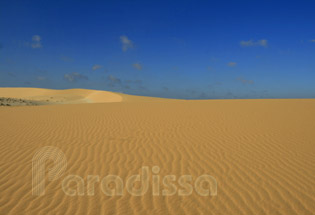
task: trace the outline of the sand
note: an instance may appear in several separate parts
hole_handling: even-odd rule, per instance
[[[19,99],[36,102],[34,103],[38,105],[61,104],[70,104],[93,103],[97,103],[118,102],[122,102],[122,96],[118,94],[106,91],[102,91],[81,89],[54,90],[49,89],[29,88],[0,88],[0,97],[6,98]],[[14,103],[13,105],[19,105],[15,103]],[[20,105],[23,105],[22,102]]]
[[[212,100],[194,101],[159,99],[130,96],[101,91],[77,90],[56,91],[37,89],[25,89],[25,95],[17,89],[0,89],[0,97],[35,99],[59,96],[55,105],[32,106],[0,107],[0,214],[193,214],[252,215],[262,214],[304,215],[315,214],[315,99],[234,100]],[[182,196],[177,193],[171,196],[162,195],[163,185],[161,181],[159,195],[153,196],[153,174],[151,170],[155,165],[160,168],[158,175],[161,179],[167,175],[174,175],[177,179],[183,175],[190,175],[194,181],[200,176],[206,174],[213,176],[217,182],[217,195],[201,196],[194,190],[190,195]],[[100,180],[109,175],[117,175],[124,180],[135,174],[140,174],[143,166],[149,167],[150,171],[149,190],[142,196],[133,196],[124,189],[121,196],[106,196],[102,190],[100,183],[96,181],[94,195],[88,195],[87,182],[89,175],[99,176]],[[65,155],[67,166],[63,174],[52,182],[48,176],[50,169],[57,165],[51,160],[46,161],[45,180],[45,195],[37,196],[32,194],[32,160],[36,152],[46,146],[55,147]],[[78,175],[84,182],[83,196],[68,196],[62,188],[62,183],[68,175]],[[86,103],[84,104],[58,104],[60,97],[64,99],[62,103]],[[69,187],[74,190],[78,187],[73,183]],[[173,182],[180,190],[179,181]]]

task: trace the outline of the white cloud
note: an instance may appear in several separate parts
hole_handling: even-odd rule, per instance
[[[132,47],[134,46],[132,41],[126,36],[122,35],[124,36],[120,36],[120,40],[122,44],[122,49],[125,53],[128,49],[134,48]]]
[[[251,40],[247,41],[241,41],[240,44],[242,46],[254,46],[254,42]]]
[[[95,64],[94,66],[93,64],[92,70],[94,71],[103,67],[102,65]]]
[[[135,63],[134,62],[133,67],[138,70],[142,70],[142,65],[139,63]]]
[[[256,43],[258,43],[258,45],[265,47],[268,45],[268,41],[264,39],[263,39],[261,40],[260,40]]]
[[[39,42],[41,41],[41,37],[39,35],[35,35],[32,37],[32,41]]]
[[[35,49],[38,48],[42,48],[41,39],[42,38],[38,35],[33,35],[32,40],[31,47]]]
[[[235,67],[237,63],[235,62],[229,62],[227,65],[230,67]]]
[[[256,46],[260,46],[267,47],[268,43],[269,42],[265,39],[260,39],[262,40],[253,41],[255,40],[242,41],[241,40],[240,45],[244,47]]]

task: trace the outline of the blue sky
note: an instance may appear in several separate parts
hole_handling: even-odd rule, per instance
[[[138,95],[193,99],[256,98],[315,98],[315,1],[307,1],[117,1],[27,1],[1,0],[0,5],[0,87],[36,87],[60,89],[71,88],[82,88],[106,90]]]

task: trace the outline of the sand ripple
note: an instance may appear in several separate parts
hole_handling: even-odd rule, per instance
[[[267,214],[300,215],[315,214],[315,149],[314,145],[315,133],[315,100],[233,100],[211,101],[174,101],[162,100],[147,102],[139,100],[134,102],[125,102],[101,104],[90,104],[20,107],[0,107],[0,164],[1,168],[0,187],[0,214],[194,214],[204,214],[263,215]],[[123,196],[108,197],[104,194],[97,182],[94,196],[67,196],[61,189],[62,179],[71,174],[80,175],[86,182],[88,175],[98,175],[102,178],[111,174],[125,178],[139,173],[142,166],[160,166],[160,178],[166,175],[191,175],[194,179],[203,174],[209,174],[218,181],[218,196],[203,197],[194,192],[188,196],[152,196],[152,180],[148,191],[144,196],[136,197],[125,192]],[[67,168],[65,173],[60,179],[53,181],[46,180],[45,196],[32,196],[32,158],[37,149],[45,146],[54,146],[63,151],[67,159]],[[54,166],[53,162],[47,162],[47,168]]]

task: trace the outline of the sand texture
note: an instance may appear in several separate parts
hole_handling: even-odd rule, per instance
[[[1,88],[0,97],[40,101],[50,100],[49,105],[37,106],[0,107],[0,215],[40,214],[148,214],[265,215],[310,215],[315,213],[315,99],[235,100],[212,100],[194,101],[159,99],[131,96],[108,92],[77,89],[60,91],[40,89],[24,89],[24,95],[20,89]],[[202,196],[194,191],[190,195],[182,196],[177,193],[169,196],[162,195],[163,185],[160,180],[160,195],[153,196],[152,167],[158,166],[160,179],[167,175],[173,175],[177,178],[183,175],[191,175],[193,180],[204,174],[212,175],[217,180],[217,196]],[[124,180],[132,175],[140,174],[142,166],[148,166],[150,170],[149,190],[142,196],[133,196],[124,189],[121,196],[106,196],[102,190],[100,183],[96,181],[94,195],[88,195],[87,181],[89,175],[99,176],[101,181],[107,175],[117,175]],[[45,173],[45,195],[37,196],[32,194],[32,160],[36,151],[47,146],[56,147],[65,154],[67,166],[63,174],[55,180],[50,180],[48,172],[56,163],[47,159]],[[79,175],[84,181],[84,195],[69,196],[62,189],[62,182],[69,175]],[[72,183],[71,188],[75,190],[77,186]],[[177,180],[173,183],[180,189]]]

